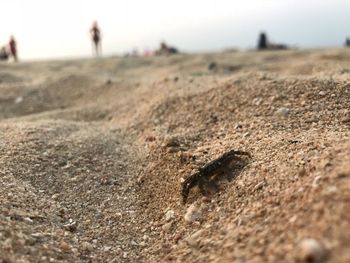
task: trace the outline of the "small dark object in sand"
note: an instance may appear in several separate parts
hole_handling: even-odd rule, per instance
[[[208,70],[213,71],[211,70],[216,70],[218,67],[217,63],[215,62],[210,62],[208,65]]]
[[[182,193],[183,203],[186,203],[190,190],[195,186],[198,185],[201,193],[205,196],[209,192],[205,189],[215,188],[213,189],[218,190],[216,183],[219,179],[218,177],[223,174],[229,175],[235,173],[234,175],[241,171],[243,167],[248,163],[242,156],[246,157],[251,158],[250,154],[246,152],[237,150],[231,150],[220,156],[220,157],[209,162],[202,167],[197,170],[199,171],[186,178],[182,187]],[[233,161],[236,161],[234,168],[229,166]]]

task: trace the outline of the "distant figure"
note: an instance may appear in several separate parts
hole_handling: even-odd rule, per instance
[[[8,54],[5,46],[3,46],[0,50],[0,61],[7,61],[9,57],[9,54]]]
[[[170,55],[177,54],[179,53],[177,49],[175,47],[171,47],[166,44],[165,42],[161,42],[160,44],[160,48],[157,50],[155,52],[156,55]]]
[[[9,43],[9,46],[10,52],[13,57],[15,62],[19,61],[18,60],[17,51],[17,44],[15,39],[14,36],[11,36]]]
[[[345,47],[350,47],[350,38],[346,38],[345,45]]]
[[[258,49],[260,50],[267,49],[268,45],[267,38],[266,34],[263,31],[261,34],[260,32],[258,43]]]
[[[94,44],[95,53],[98,57],[101,53],[101,32],[98,26],[97,20],[96,22],[95,20],[91,29],[90,28],[90,33],[92,38],[93,46]]]
[[[258,47],[257,45],[258,50],[285,50],[289,48],[287,45],[283,44],[270,43],[268,40],[266,33],[262,32],[263,33],[260,33],[258,41]]]

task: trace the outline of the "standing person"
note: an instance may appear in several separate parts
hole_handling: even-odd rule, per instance
[[[261,32],[259,36],[258,45],[258,50],[263,50],[268,48],[268,42],[266,33],[262,32]]]
[[[15,39],[14,36],[12,36],[10,37],[9,46],[10,52],[13,57],[15,62],[19,61],[18,60],[17,51],[17,44]]]
[[[90,32],[92,39],[95,50],[96,55],[99,56],[101,52],[101,31],[98,25],[97,21],[94,21],[92,28],[91,27]]]
[[[7,61],[8,59],[8,53],[5,46],[1,48],[0,51],[0,61]]]

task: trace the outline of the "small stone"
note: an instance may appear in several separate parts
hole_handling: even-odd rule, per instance
[[[298,258],[303,262],[314,262],[312,263],[320,262],[324,262],[324,261],[326,257],[326,251],[323,245],[318,241],[314,239],[306,239],[302,240],[299,246],[298,253]]]
[[[316,176],[313,181],[312,184],[313,187],[317,187],[319,184],[322,178],[322,176]]]
[[[165,215],[165,220],[168,222],[172,219],[176,218],[175,217],[175,212],[172,210],[168,210]]]
[[[247,132],[243,134],[244,139],[245,138],[250,136],[250,134],[251,133]]]
[[[15,100],[15,104],[18,104],[22,102],[23,101],[23,97],[21,96],[17,97]]]
[[[276,115],[285,117],[286,116],[290,113],[290,109],[283,107],[279,108],[276,112]]]
[[[63,241],[59,244],[59,248],[64,252],[69,252],[71,249],[72,248],[68,245],[70,244],[68,244],[64,241]]]
[[[24,217],[23,220],[28,223],[31,224],[33,223],[33,220],[32,219],[28,217]]]
[[[323,91],[320,91],[319,94],[321,96],[323,96],[327,94]]]
[[[177,233],[174,237],[174,242],[177,243],[182,237],[182,233]]]
[[[253,104],[257,106],[260,106],[262,104],[263,100],[262,98],[254,98],[253,100]]]
[[[59,196],[59,194],[55,193],[57,194],[54,194],[50,197],[54,200],[57,200]]]
[[[187,244],[193,247],[197,246],[200,240],[200,236],[202,235],[204,231],[203,230],[199,230],[186,239]]]
[[[92,251],[93,250],[93,246],[88,242],[83,242],[82,245],[82,249],[86,251]]]
[[[297,216],[295,215],[289,219],[289,222],[292,224],[296,222],[297,218]]]
[[[142,241],[142,243],[141,241],[139,245],[142,247],[146,247],[147,243],[146,245],[146,242]]]
[[[165,232],[169,232],[170,228],[171,230],[172,222],[168,222],[170,223],[167,223],[162,226],[162,230]]]
[[[184,217],[185,221],[189,223],[194,223],[192,222],[199,221],[201,219],[202,215],[200,208],[195,204],[193,204],[189,206],[186,213]]]
[[[62,227],[66,228],[65,229],[71,232],[75,232],[77,229],[77,223],[73,221],[70,222]]]
[[[110,251],[112,247],[110,246],[104,246],[103,249],[104,252],[106,252]]]

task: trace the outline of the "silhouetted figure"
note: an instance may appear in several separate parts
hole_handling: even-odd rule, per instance
[[[263,31],[261,34],[260,32],[258,43],[258,49],[260,50],[267,49],[268,45],[267,38],[266,34]]]
[[[260,33],[258,41],[258,47],[257,45],[258,50],[283,50],[288,49],[288,46],[284,44],[269,43],[266,33],[262,32],[263,33]]]
[[[346,38],[345,45],[346,47],[350,47],[350,38]]]
[[[5,46],[1,48],[0,51],[0,61],[7,61],[9,57],[9,54],[8,54]]]
[[[160,44],[160,48],[157,50],[155,52],[156,55],[170,55],[179,53],[177,49],[175,47],[171,47],[166,44],[165,42],[161,42]]]
[[[94,21],[92,28],[91,27],[90,32],[92,39],[93,45],[95,50],[95,54],[98,56],[102,53],[101,48],[101,31],[98,25],[97,21]]]
[[[15,39],[14,36],[11,36],[9,43],[9,47],[10,51],[11,54],[14,59],[15,63],[16,62],[18,61],[17,50],[17,44]]]

